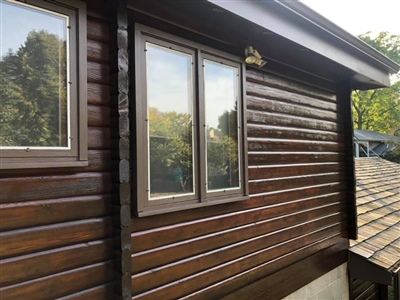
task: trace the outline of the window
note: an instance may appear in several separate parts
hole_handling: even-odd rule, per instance
[[[75,166],[87,165],[86,77],[86,16],[85,7],[81,2],[75,1],[46,2],[33,0],[21,2],[10,0],[0,0],[0,129],[0,169],[6,169]]]
[[[137,158],[137,190],[138,196],[137,207],[139,216],[247,199],[245,143],[245,130],[242,81],[243,77],[243,64],[239,58],[161,32],[141,25],[136,25],[136,45],[135,52],[136,74]]]

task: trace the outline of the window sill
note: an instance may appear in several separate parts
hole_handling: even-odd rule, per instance
[[[248,200],[250,197],[247,195],[243,196],[236,196],[220,198],[216,198],[208,200],[204,202],[177,202],[177,203],[161,205],[156,207],[154,206],[150,206],[146,208],[142,211],[138,211],[136,214],[137,217],[143,217],[156,215],[185,210],[211,206],[216,205],[229,203],[243,201]]]
[[[19,158],[0,158],[0,170],[26,169],[39,168],[53,168],[76,167],[83,167],[88,166],[88,160],[81,160],[62,158],[56,158],[52,157],[46,158],[36,158],[32,159],[32,158],[28,160],[24,158],[23,159]]]

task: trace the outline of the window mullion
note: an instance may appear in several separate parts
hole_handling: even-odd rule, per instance
[[[203,58],[199,50],[197,58],[198,66],[197,70],[198,74],[198,105],[199,131],[198,129],[199,135],[198,137],[199,143],[198,147],[199,151],[199,158],[198,162],[199,174],[199,192],[200,202],[205,202],[206,200],[207,189],[206,172],[206,139],[205,130],[206,126],[205,113],[205,106],[204,83],[204,67]]]

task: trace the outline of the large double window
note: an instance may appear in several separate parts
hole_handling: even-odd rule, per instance
[[[242,82],[242,64],[238,58],[205,47],[137,24],[136,33],[136,61],[137,139],[138,214],[143,215],[244,199],[247,191],[244,153],[243,99]]]
[[[76,1],[48,3],[44,1],[30,0],[22,2],[10,0],[0,0],[0,168],[6,169],[42,167],[78,166],[87,164],[86,133],[86,50],[85,5]]]

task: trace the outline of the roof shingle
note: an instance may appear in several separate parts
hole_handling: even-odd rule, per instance
[[[350,251],[364,257],[373,263],[390,271],[398,269],[400,265],[400,164],[393,163],[379,158],[358,158],[355,160],[356,176],[356,194],[358,221],[358,240],[350,242]]]

